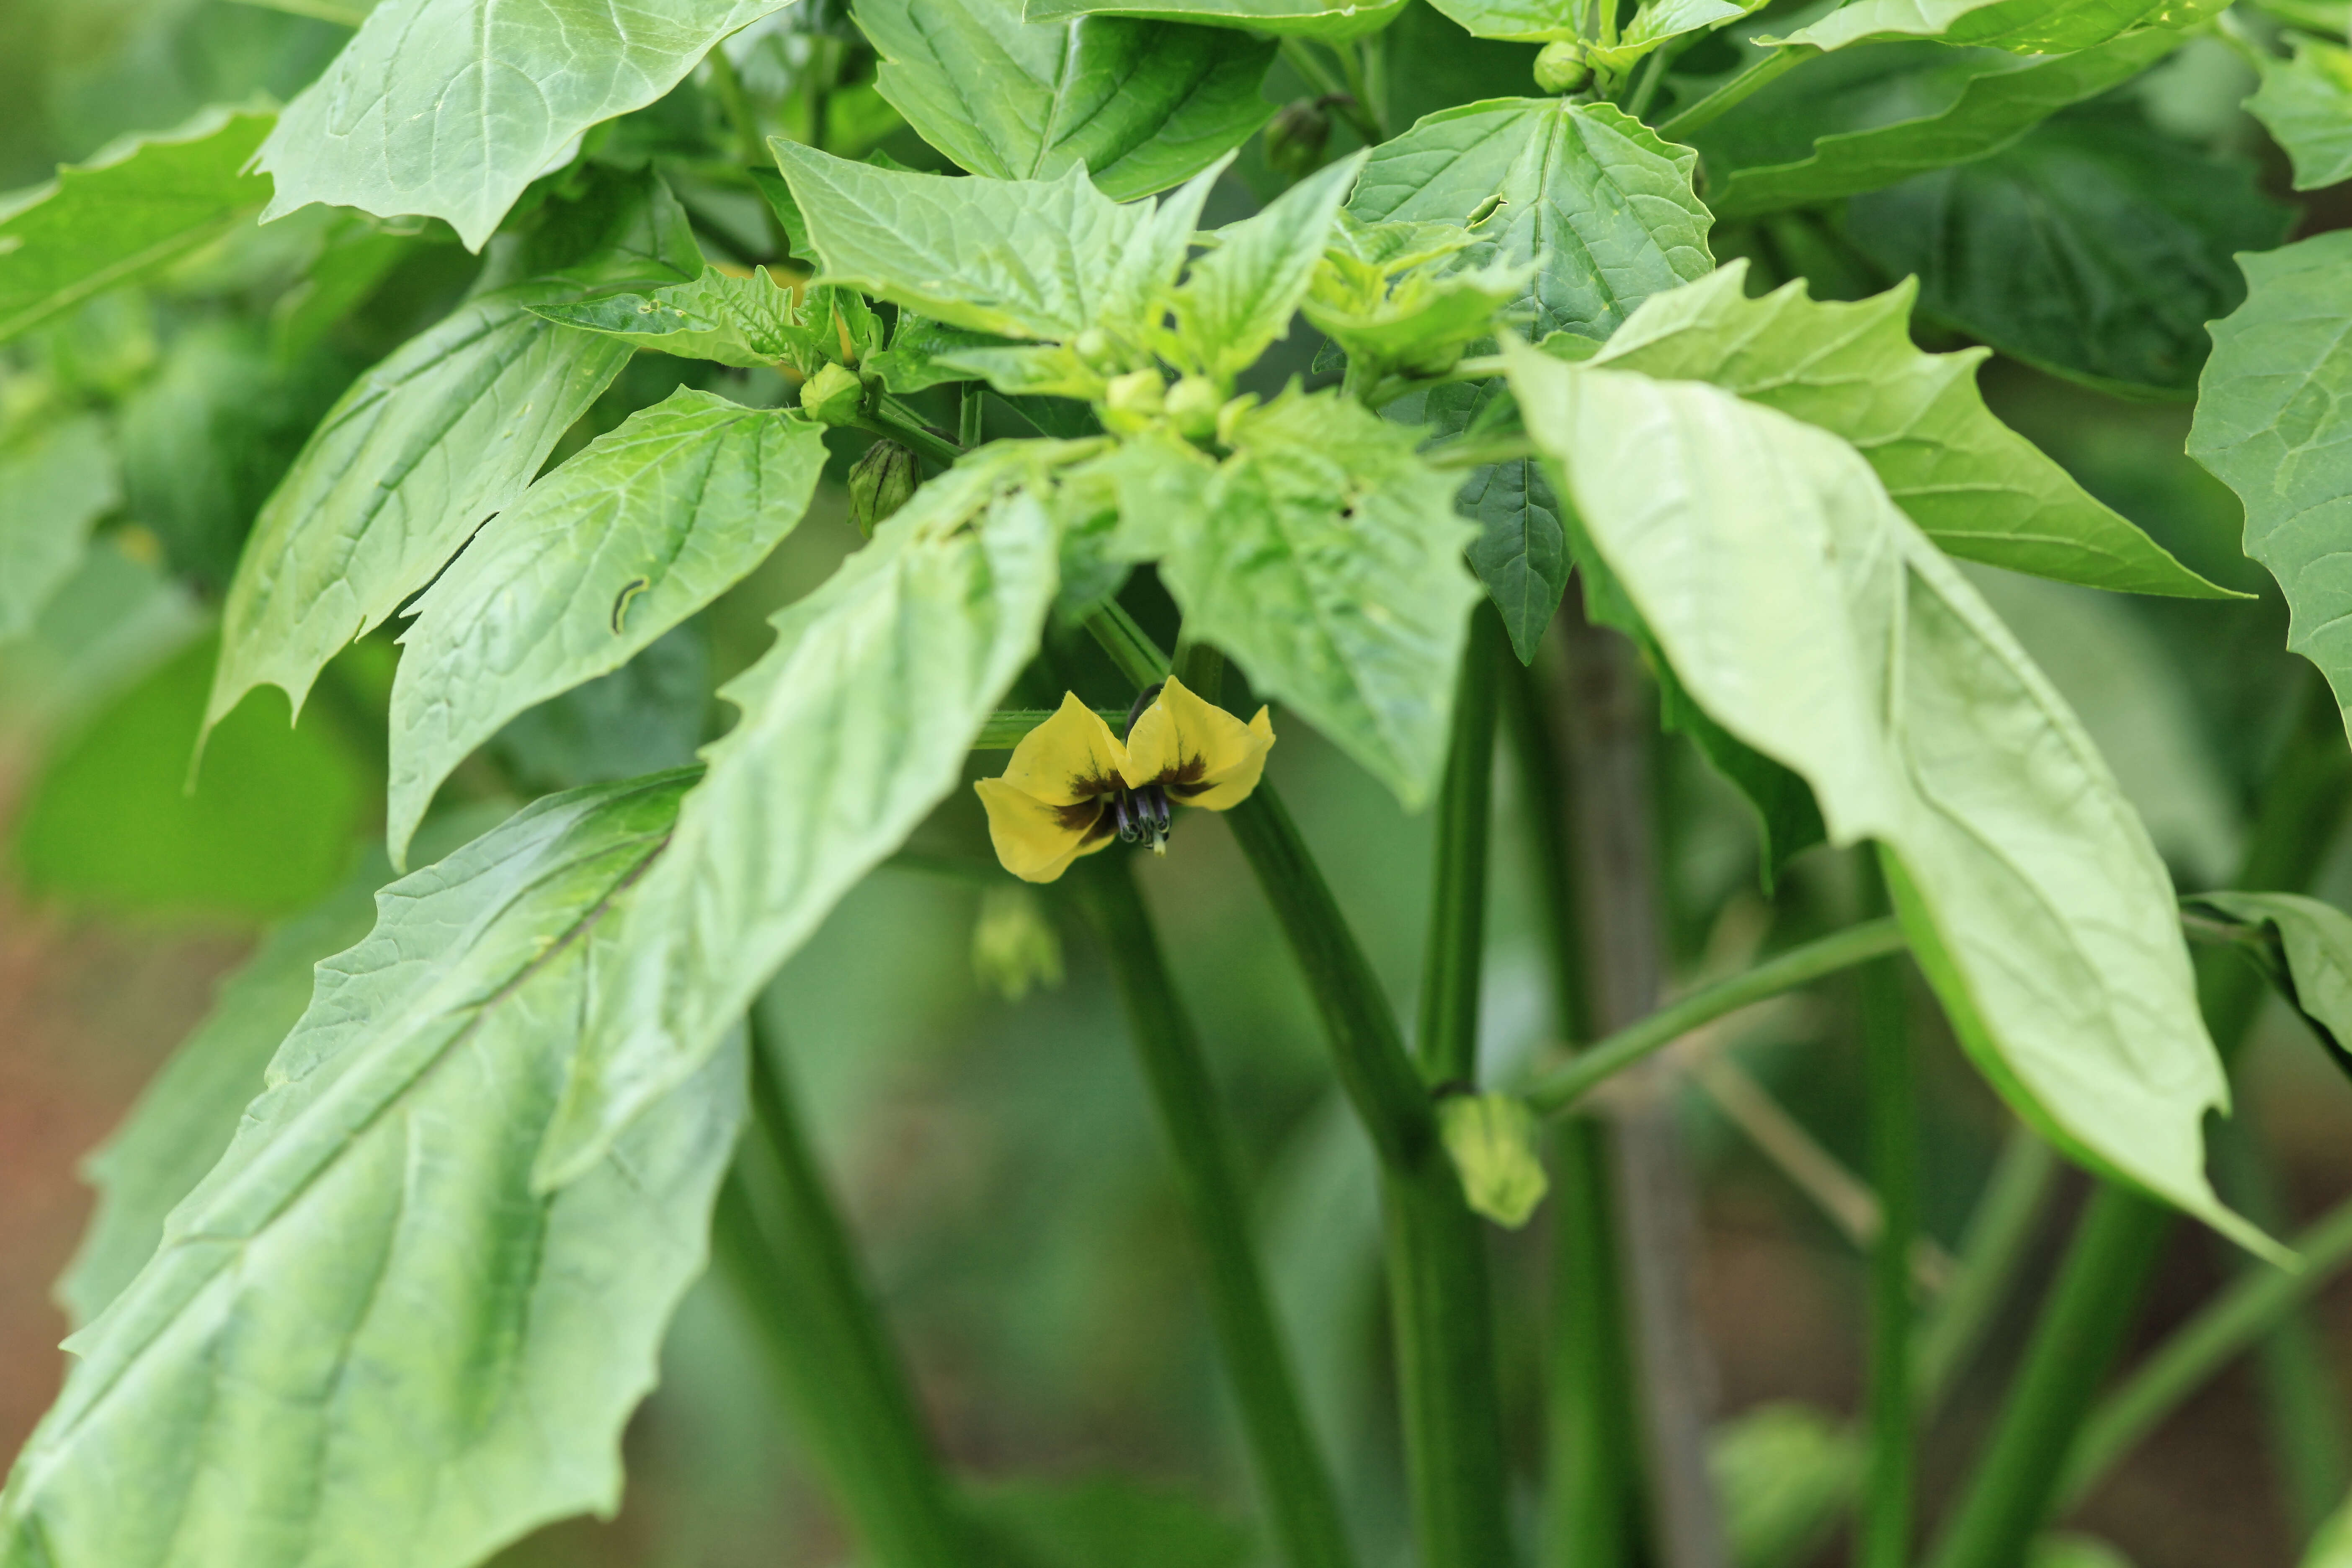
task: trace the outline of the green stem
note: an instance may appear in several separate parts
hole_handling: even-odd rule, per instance
[[[1889,958],[1864,964],[1856,972],[1865,1057],[1870,1163],[1881,1220],[1872,1250],[1868,1459],[1855,1556],[1858,1568],[1903,1568],[1909,1562],[1916,1477],[1912,1372],[1913,1259],[1919,1222],[1919,1118],[1900,961]],[[1874,907],[1884,910],[1887,902],[1874,860],[1864,858]]]
[[[884,1568],[961,1568],[972,1560],[907,1383],[798,1120],[782,1068],[751,1023],[751,1121],[719,1205],[715,1235],[722,1262],[758,1314],[763,1339],[805,1440],[871,1561]]]
[[[1350,86],[1314,52],[1314,47],[1301,37],[1286,37],[1279,44],[1282,56],[1329,106],[1339,110],[1367,146],[1378,145],[1385,136]]]
[[[898,404],[896,400],[886,396],[875,399],[870,413],[857,421],[859,427],[904,444],[941,467],[951,467],[963,454],[963,447],[929,427],[918,415]]]
[[[2050,1516],[2072,1447],[2098,1387],[2137,1315],[2144,1287],[2172,1223],[2171,1210],[2121,1187],[2103,1184],[2086,1207],[2057,1285],[2038,1321],[2022,1368],[1932,1562],[1933,1568],[2012,1568]],[[2289,890],[2306,885],[2322,858],[2312,847],[2332,837],[2344,814],[2347,757],[2341,720],[2324,683],[2306,673],[2302,711],[2284,754],[2268,783],[2237,887]],[[2242,1046],[2264,995],[2264,983],[2254,969],[2223,950],[2199,954],[2199,996],[2207,1025],[2226,1065]]]
[[[1303,1413],[1290,1357],[1275,1322],[1250,1231],[1240,1155],[1193,1026],[1175,987],[1127,857],[1114,853],[1081,864],[1076,881],[1106,949],[1174,1165],[1177,1185],[1200,1249],[1209,1307],[1247,1438],[1260,1493],[1285,1562],[1293,1568],[1348,1568],[1352,1560],[1331,1479]]]
[[[1782,47],[1760,57],[1696,101],[1671,115],[1655,129],[1661,137],[1670,141],[1681,141],[1714,121],[1806,59],[1822,52],[1810,47]]]
[[[1532,441],[1523,436],[1472,438],[1458,437],[1435,445],[1423,454],[1425,463],[1441,469],[1464,469],[1529,458],[1541,455]]]
[[[1423,1076],[1433,1084],[1475,1085],[1477,1075],[1477,1036],[1496,711],[1496,679],[1501,643],[1499,617],[1483,604],[1475,611],[1457,684],[1447,765],[1437,805],[1434,879],[1421,1002],[1419,1052]]]
[[[1740,974],[1696,990],[1606,1037],[1526,1086],[1520,1093],[1539,1114],[1559,1114],[1607,1079],[1717,1018],[1849,968],[1903,951],[1905,940],[1898,923],[1890,918],[1868,921],[1788,951]]]
[[[2279,1327],[2352,1259],[2352,1202],[2342,1204],[2294,1239],[2305,1266],[2299,1273],[2260,1266],[2236,1280],[2175,1331],[2085,1422],[2067,1463],[2062,1494],[2068,1504],[2079,1500],[2189,1395],[2238,1356]],[[2342,1501],[2340,1492],[2329,1500],[2330,1505]]]
[[[722,45],[712,47],[706,58],[710,68],[712,82],[738,141],[738,157],[748,167],[765,167],[769,163],[754,113],[740,76]]]
[[[1918,1339],[1915,1373],[1916,1397],[1923,1411],[1936,1407],[1981,1342],[2029,1251],[2059,1168],[2056,1154],[2032,1130],[2021,1124],[2013,1129],[1969,1219],[1952,1279]]]
[[[1053,710],[998,710],[988,719],[971,742],[971,749],[977,751],[1011,750],[1031,731],[1052,717]],[[1098,715],[1116,731],[1125,724],[1128,710],[1123,708],[1118,710],[1096,709]]]
[[[959,392],[958,443],[968,451],[981,445],[984,437],[984,383],[974,381],[961,384]]]

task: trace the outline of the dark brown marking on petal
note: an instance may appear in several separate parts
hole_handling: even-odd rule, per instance
[[[1057,823],[1065,831],[1078,831],[1092,837],[1093,831],[1104,820],[1105,811],[1101,799],[1090,799],[1055,808]]]
[[[1204,793],[1213,786],[1205,781],[1206,769],[1205,759],[1198,754],[1182,760],[1177,768],[1163,771],[1160,776],[1151,782],[1160,784],[1171,794],[1185,798]]]
[[[1114,795],[1128,787],[1120,775],[1115,770],[1108,774],[1089,774],[1074,776],[1068,784],[1071,793],[1084,796],[1096,797]]]

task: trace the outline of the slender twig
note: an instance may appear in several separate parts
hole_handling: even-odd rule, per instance
[[[1074,880],[1100,933],[1174,1166],[1177,1184],[1202,1258],[1204,1289],[1252,1459],[1262,1503],[1289,1568],[1348,1568],[1352,1561],[1330,1475],[1304,1415],[1291,1358],[1274,1319],[1251,1233],[1240,1154],[1192,1020],[1173,983],[1127,857],[1115,852],[1078,866]]]
[[[1656,128],[1661,138],[1677,142],[1698,131],[1801,63],[1822,52],[1809,47],[1781,47],[1763,55],[1697,100],[1668,117]]]
[[[897,405],[895,398],[877,398],[870,412],[857,421],[858,426],[870,432],[898,441],[943,467],[951,466],[962,456],[963,448],[922,422],[919,417]]]
[[[974,381],[962,384],[959,391],[958,442],[968,451],[981,445],[984,437],[984,383]]]
[[[1325,104],[1338,110],[1367,146],[1377,145],[1385,139],[1383,132],[1349,85],[1314,52],[1313,46],[1301,37],[1285,37],[1280,44],[1281,56],[1313,87]]]
[[[1423,1075],[1433,1084],[1475,1084],[1496,723],[1497,661],[1501,652],[1501,622],[1490,605],[1475,609],[1457,684],[1448,761],[1436,811],[1437,836],[1428,942],[1423,976],[1418,1047]]]
[[[1880,1223],[1872,1255],[1868,1458],[1855,1556],[1857,1568],[1905,1568],[1910,1560],[1916,1472],[1912,1356],[1914,1255],[1919,1234],[1919,1123],[1902,970],[1891,957],[1864,965],[1856,971],[1865,1060],[1870,1159]],[[1887,907],[1874,861],[1864,852],[1874,907]]]
[[[1455,438],[1434,446],[1423,452],[1423,461],[1440,469],[1466,469],[1499,463],[1517,461],[1539,456],[1538,448],[1526,437],[1503,437],[1489,438]]]
[[[1916,1337],[1914,1349],[1916,1397],[1922,1411],[1933,1410],[1976,1351],[2010,1291],[2032,1241],[2059,1168],[2055,1152],[2028,1127],[2015,1126],[1972,1212],[1948,1288],[1938,1297],[1934,1312]]]
[[[1906,944],[1900,926],[1891,917],[1863,923],[1781,953],[1744,973],[1692,992],[1608,1036],[1567,1062],[1536,1078],[1520,1093],[1540,1113],[1556,1114],[1568,1109],[1602,1081],[1717,1018],[1857,965],[1900,952]]]

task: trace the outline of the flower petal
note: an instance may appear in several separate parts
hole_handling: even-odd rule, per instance
[[[1047,721],[1030,731],[1016,747],[1001,782],[1053,806],[1073,805],[1122,787],[1131,766],[1128,752],[1103,720],[1072,693],[1066,693],[1062,705]]]
[[[1135,783],[1162,783],[1173,801],[1220,811],[1237,804],[1254,790],[1262,773],[1266,753],[1275,741],[1267,710],[1263,708],[1250,723],[1204,701],[1172,677],[1129,731],[1128,749]]]
[[[992,844],[1004,868],[1024,880],[1040,883],[1055,881],[1076,858],[1107,847],[1116,837],[1101,799],[1089,799],[1064,805],[1053,805],[998,779],[982,779],[974,785],[987,813]]]

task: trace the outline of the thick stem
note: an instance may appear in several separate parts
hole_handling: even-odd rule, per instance
[[[715,1236],[723,1265],[757,1314],[764,1342],[805,1441],[872,1562],[886,1568],[963,1568],[972,1558],[898,1361],[798,1121],[782,1066],[754,1023],[751,1034],[751,1121],[719,1205]]]
[[[1241,1158],[1192,1021],[1175,987],[1127,857],[1115,852],[1081,863],[1074,879],[1105,946],[1173,1163],[1177,1184],[1201,1254],[1205,1294],[1244,1427],[1261,1498],[1285,1563],[1295,1568],[1348,1568],[1352,1560],[1330,1476],[1304,1415],[1290,1357],[1275,1322],[1250,1231]]]
[[[1651,1068],[1614,1117],[1613,1171],[1625,1261],[1626,1320],[1633,1329],[1652,1513],[1662,1568],[1727,1568],[1727,1551],[1707,1456],[1712,1374],[1692,1295],[1696,1207],[1673,1121],[1672,1079]],[[1573,777],[1571,838],[1575,843],[1589,982],[1600,1026],[1622,1030],[1653,1011],[1664,987],[1664,915],[1652,822],[1651,724],[1642,702],[1630,645],[1590,623],[1571,606],[1563,723]]]
[[[1475,1085],[1477,1078],[1477,1039],[1491,805],[1501,630],[1498,617],[1483,604],[1475,614],[1456,690],[1448,762],[1438,801],[1433,888],[1421,1000],[1419,1054],[1423,1076],[1433,1084]]]
[[[1913,1255],[1919,1225],[1919,1123],[1901,965],[1892,958],[1864,965],[1856,973],[1865,1058],[1870,1163],[1880,1223],[1872,1251],[1870,1371],[1868,1417],[1869,1453],[1855,1555],[1857,1568],[1904,1568],[1909,1560],[1916,1486],[1914,1395],[1912,1377]],[[1874,906],[1884,910],[1886,898],[1874,862],[1865,858]]]
[[[2092,1400],[2137,1313],[2144,1287],[2172,1223],[2171,1210],[2122,1188],[2106,1184],[2091,1200],[1992,1436],[1932,1563],[1934,1568],[2011,1568],[2048,1518]],[[2300,722],[2265,790],[2238,887],[2287,891],[2308,884],[2344,813],[2347,758],[2342,723],[2324,684],[2307,674]],[[2210,1030],[2226,1064],[2242,1045],[2263,997],[2263,983],[2254,969],[2226,951],[2209,950],[2199,956],[2199,998]]]

